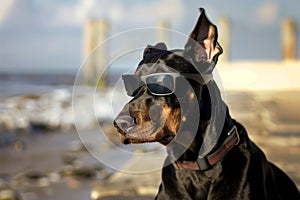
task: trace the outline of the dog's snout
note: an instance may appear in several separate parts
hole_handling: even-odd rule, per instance
[[[120,133],[125,134],[128,132],[129,128],[133,127],[134,125],[134,120],[130,115],[126,115],[124,116],[118,116],[114,121],[114,125],[118,130]]]

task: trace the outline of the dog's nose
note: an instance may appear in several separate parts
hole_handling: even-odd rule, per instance
[[[128,132],[129,128],[133,127],[134,125],[134,119],[129,115],[122,115],[124,116],[118,116],[114,121],[114,123],[115,129],[116,127],[121,134],[126,134]]]

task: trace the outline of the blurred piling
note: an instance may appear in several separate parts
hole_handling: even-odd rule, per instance
[[[230,43],[230,21],[228,17],[223,16],[223,17],[220,18],[218,23],[219,41],[219,42],[223,49],[223,53],[220,57],[220,62],[224,63],[225,62],[229,62],[230,58],[230,48],[231,50]]]
[[[282,56],[285,62],[286,61],[295,61],[297,58],[297,30],[296,21],[292,19],[285,19],[282,23],[281,31],[282,47]]]
[[[107,44],[104,42],[108,35],[109,30],[108,22],[104,19],[97,20],[95,19],[91,19],[86,22],[85,26],[84,35],[84,56],[85,60],[84,71],[84,80],[85,84],[90,85],[98,85],[98,87],[105,87],[107,74],[106,75],[105,69],[107,62],[108,55],[107,50]]]
[[[163,20],[161,21],[159,21],[158,24],[159,29],[157,34],[158,40],[159,42],[163,42],[167,44],[169,44],[170,41],[169,40],[168,29],[170,28],[170,24],[167,21]]]

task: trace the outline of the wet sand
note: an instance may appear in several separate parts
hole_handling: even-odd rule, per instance
[[[60,199],[90,199],[90,189],[92,184],[96,181],[102,181],[105,177],[100,176],[103,166],[92,157],[89,153],[82,149],[76,131],[65,133],[58,132],[40,133],[24,137],[19,137],[17,141],[12,143],[8,146],[1,148],[0,155],[1,164],[0,183],[0,189],[7,188],[13,189],[17,191],[22,199],[34,200],[43,199],[47,200]],[[22,141],[24,147],[18,147],[20,141]]]

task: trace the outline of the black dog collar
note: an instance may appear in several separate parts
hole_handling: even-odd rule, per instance
[[[197,161],[181,161],[175,160],[174,165],[177,169],[186,170],[197,170],[204,171],[210,168],[218,162],[224,158],[224,157],[234,146],[239,144],[240,140],[240,136],[236,127],[235,125],[230,131],[229,130],[228,136],[226,139],[218,149],[210,153],[206,156],[202,158],[203,157],[198,157]]]

